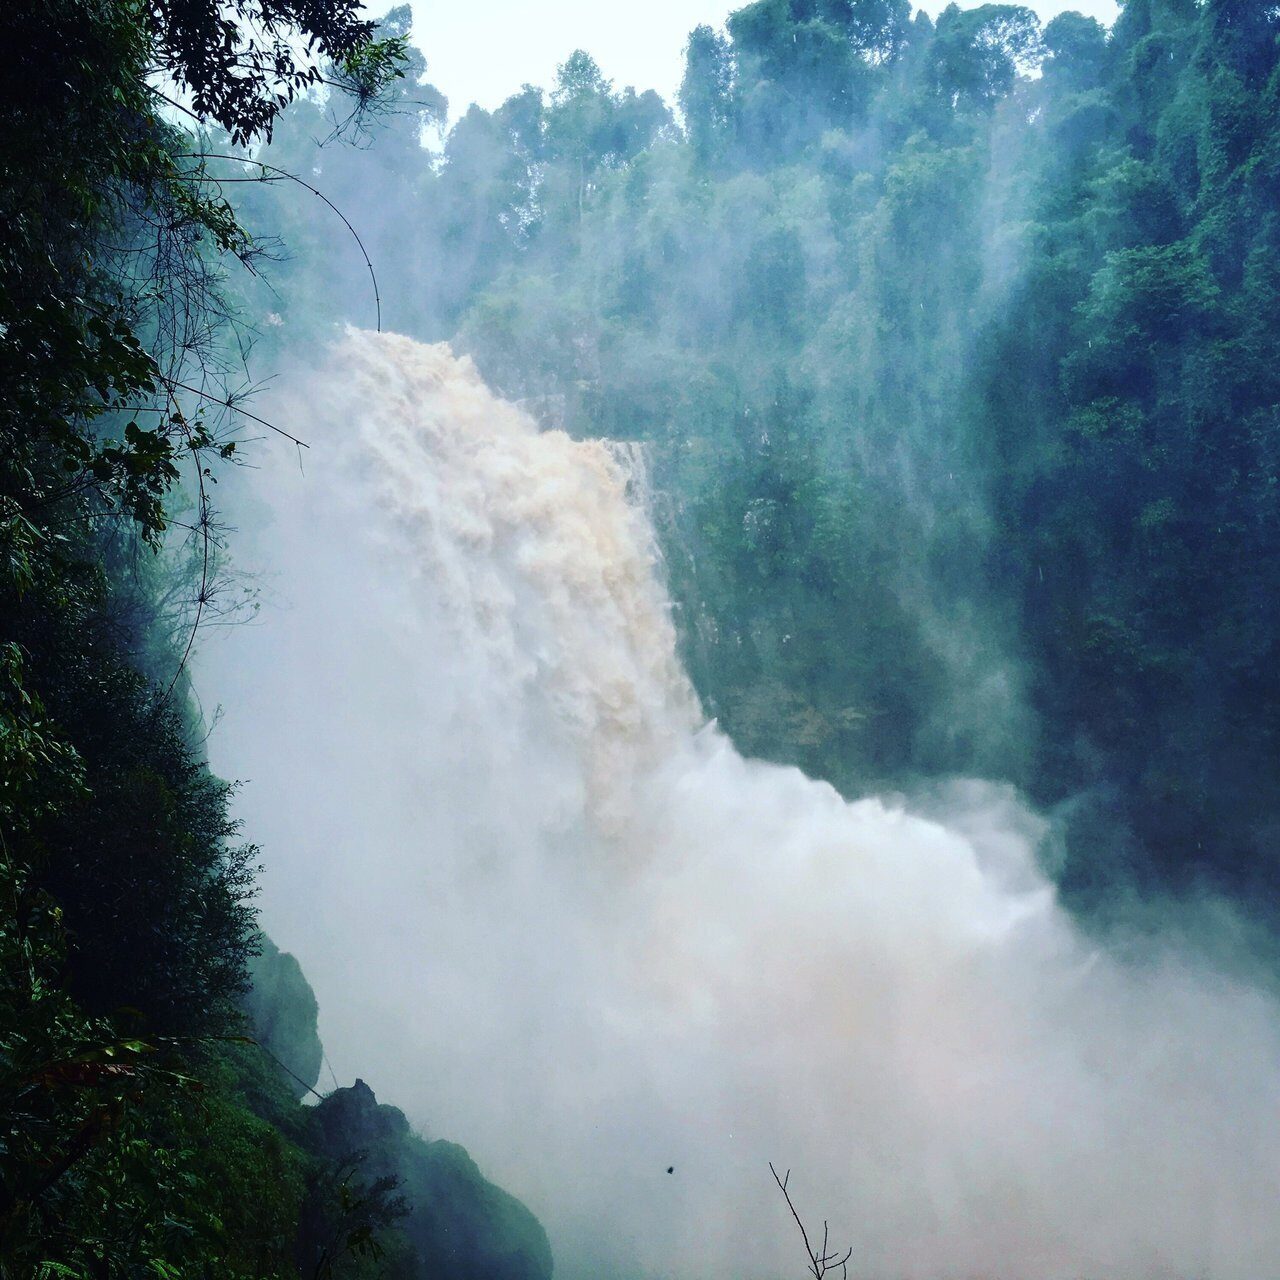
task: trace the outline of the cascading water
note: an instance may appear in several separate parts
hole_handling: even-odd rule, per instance
[[[315,440],[307,465],[271,468],[264,550],[282,605],[213,655],[211,681],[232,708],[213,743],[225,771],[248,778],[242,813],[268,860],[264,923],[304,964],[321,998],[323,1036],[339,1075],[361,1074],[430,1132],[464,1141],[489,1174],[526,1200],[549,1228],[561,1275],[779,1276],[800,1272],[798,1243],[766,1161],[791,1165],[798,1202],[854,1246],[852,1273],[868,1277],[1259,1277],[1280,1271],[1280,1017],[1263,994],[1166,949],[1121,962],[1086,942],[1059,907],[1032,854],[1044,826],[1004,788],[973,782],[948,789],[943,823],[870,799],[851,804],[796,771],[742,759],[716,727],[702,724],[681,668],[645,514],[627,501],[625,466],[606,446],[547,431],[487,392],[469,362],[401,337],[349,332],[324,369],[273,411]]]

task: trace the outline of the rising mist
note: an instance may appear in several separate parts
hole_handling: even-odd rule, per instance
[[[222,644],[207,684],[230,709],[213,743],[248,778],[242,816],[272,853],[263,909],[276,939],[300,957],[320,996],[324,1042],[339,1078],[361,1070],[428,1131],[456,1135],[548,1224],[560,1275],[770,1276],[798,1270],[793,1228],[767,1170],[769,1159],[791,1168],[800,1206],[853,1245],[858,1274],[914,1276],[1259,1276],[1280,1252],[1273,1193],[1280,1170],[1280,1017],[1267,996],[1168,945],[1143,945],[1120,959],[1080,934],[1036,861],[1048,827],[1006,786],[971,780],[934,796],[928,818],[889,798],[848,801],[797,771],[743,758],[699,708],[681,668],[640,466],[609,446],[545,430],[486,390],[470,362],[402,337],[351,332],[270,405],[278,419],[315,424],[304,475],[293,452],[274,458],[254,483],[273,508],[254,551],[278,584],[264,622]]]

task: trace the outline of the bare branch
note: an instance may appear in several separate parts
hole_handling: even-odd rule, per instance
[[[203,152],[185,154],[183,158],[202,160],[217,159],[255,166],[265,175],[273,175],[278,179],[285,179],[296,183],[317,197],[340,218],[354,239],[363,257],[371,279],[375,301],[377,331],[381,332],[381,304],[379,287],[372,262],[359,235],[345,214],[317,188],[291,172],[264,162],[227,154]],[[245,180],[231,177],[221,179],[214,175],[209,175],[209,180],[215,183],[241,181]],[[256,180],[261,181],[270,180],[264,177]]]
[[[774,1179],[801,1234],[808,1260],[807,1270],[817,1280],[823,1280],[829,1272],[840,1271],[843,1280],[847,1280],[847,1267],[852,1255],[852,1246],[842,1253],[829,1250],[829,1225],[826,1219],[823,1223],[822,1245],[820,1251],[815,1251],[808,1235],[807,1230],[791,1197],[788,1189],[790,1170],[780,1176],[771,1161],[769,1167]]]
[[[243,416],[267,428],[273,432],[289,440],[300,448],[310,448],[309,444],[270,422],[249,412],[232,399],[222,399],[214,396],[209,393],[172,378],[162,379],[171,387],[182,389]]]

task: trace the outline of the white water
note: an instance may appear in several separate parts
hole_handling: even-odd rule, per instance
[[[227,706],[214,764],[249,781],[242,810],[269,866],[264,924],[299,957],[319,994],[325,1045],[343,1083],[358,1073],[432,1133],[464,1142],[491,1176],[527,1201],[548,1227],[562,1277],[640,1272],[690,1278],[801,1275],[803,1258],[766,1161],[791,1166],[799,1207],[853,1248],[858,1277],[1261,1277],[1280,1273],[1280,1017],[1262,995],[1167,951],[1123,964],[1084,942],[1032,860],[1043,826],[1008,790],[974,781],[945,791],[946,825],[868,799],[854,804],[795,771],[746,760],[699,713],[679,665],[646,517],[627,500],[625,470],[605,446],[546,432],[487,392],[468,362],[400,337],[352,332],[272,413],[314,442],[303,478],[292,455],[267,471],[259,494],[273,513],[261,540],[282,605],[220,646],[207,680]]]

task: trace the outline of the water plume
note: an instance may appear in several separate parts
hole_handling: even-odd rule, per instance
[[[1007,787],[963,781],[934,794],[926,815],[876,797],[848,803],[825,783],[741,756],[713,724],[704,724],[679,662],[656,550],[623,453],[538,426],[489,393],[468,361],[398,336],[352,332],[273,409],[315,442],[307,477],[284,465],[266,470],[272,518],[261,544],[283,606],[211,657],[209,680],[229,705],[214,762],[248,779],[243,813],[268,858],[264,923],[302,961],[320,996],[324,1040],[339,1076],[360,1073],[431,1132],[464,1141],[489,1174],[526,1200],[549,1228],[561,1276],[767,1277],[799,1273],[798,1243],[766,1162],[791,1165],[797,1202],[853,1246],[852,1274],[867,1277],[1210,1277],[1251,1279],[1280,1269],[1280,1020],[1270,999],[1244,981],[1157,945],[1120,960],[1086,939],[1060,907],[1034,856],[1047,828]]]

